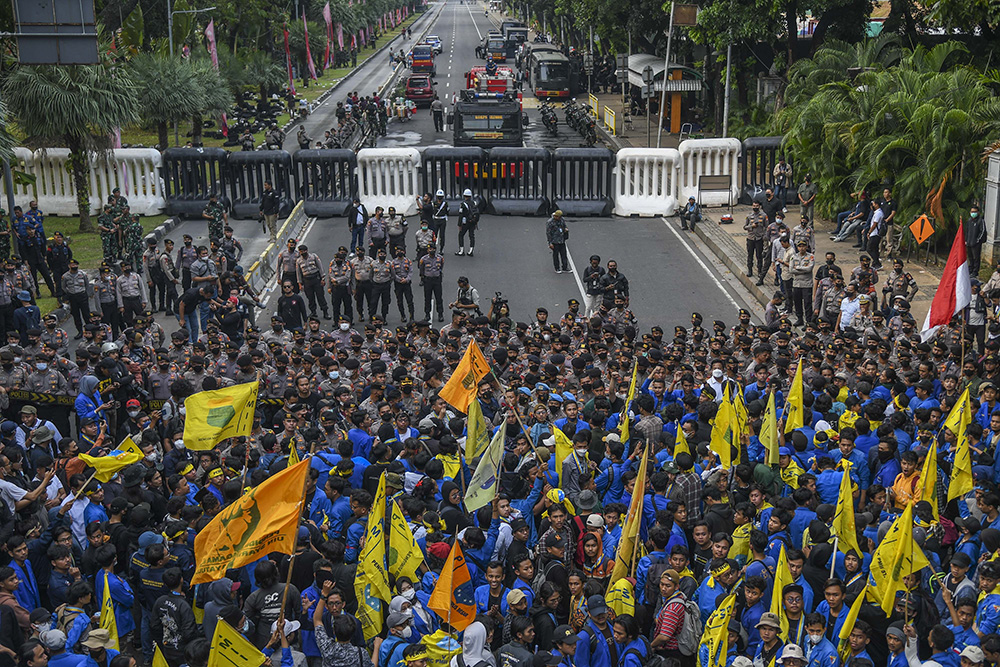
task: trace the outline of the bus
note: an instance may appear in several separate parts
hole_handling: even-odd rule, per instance
[[[533,52],[528,59],[526,76],[530,86],[537,98],[568,98],[571,94],[571,76],[569,59],[561,53],[543,52]]]
[[[436,67],[434,61],[434,50],[432,45],[428,44],[416,44],[411,51],[411,71],[414,73],[428,73],[432,76],[436,76]]]

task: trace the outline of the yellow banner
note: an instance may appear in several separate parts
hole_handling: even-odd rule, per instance
[[[264,664],[266,658],[254,645],[221,618],[217,622],[212,642],[207,667],[259,667]]]
[[[775,579],[772,591],[772,597],[769,611],[778,616],[780,625],[780,636],[785,643],[788,639],[789,623],[783,599],[783,587],[794,583],[788,562],[786,547],[782,543],[778,563],[775,570]]]
[[[639,539],[639,530],[642,519],[647,474],[648,454],[648,448],[643,450],[642,457],[634,486],[626,523],[622,531],[617,547],[612,575],[609,581],[608,597],[616,581],[633,575],[634,570],[633,555],[638,559],[637,550],[637,543]]]
[[[222,510],[197,536],[194,544],[196,568],[191,585],[216,580],[222,577],[227,569],[240,567],[270,553],[293,554],[293,545],[300,518],[304,486],[309,467],[309,461],[303,461],[269,478],[243,495],[240,499]]]
[[[184,403],[186,411],[183,439],[187,449],[194,451],[209,450],[221,441],[231,437],[250,436],[258,395],[259,383],[254,381],[216,390],[199,392],[187,398]]]
[[[472,465],[479,453],[485,450],[490,441],[490,431],[483,416],[480,403],[476,397],[470,401],[467,419],[467,433],[465,445],[465,459],[468,464]]]
[[[930,564],[927,558],[912,537],[913,519],[913,504],[908,504],[903,513],[894,523],[872,556],[869,584],[871,592],[879,602],[884,612],[888,615],[892,612],[896,593],[902,585],[902,580],[905,576],[919,571]]]
[[[117,449],[110,452],[105,456],[96,457],[85,454],[79,454],[79,458],[95,470],[95,478],[103,483],[107,483],[120,471],[127,467],[144,459],[144,455],[139,447],[134,442],[131,436],[127,436],[122,442]]]
[[[365,540],[361,550],[356,573],[355,587],[358,603],[357,618],[361,621],[364,637],[367,642],[381,632],[383,623],[382,605],[390,600],[391,596],[389,591],[386,567],[386,553],[384,525],[386,505],[385,472],[381,476],[367,524]]]
[[[864,555],[858,544],[855,520],[853,489],[850,478],[851,465],[847,459],[843,459],[843,470],[835,514],[831,526],[832,533],[837,536],[838,549],[845,554],[852,550],[859,559]]]
[[[114,611],[113,603],[110,592],[110,588],[108,578],[108,574],[105,570],[102,600],[100,615],[100,627],[108,631],[113,645],[111,648],[119,652],[119,640],[116,617]]]
[[[769,394],[759,437],[762,446],[764,446],[767,455],[765,461],[768,466],[773,466],[779,464],[779,453],[780,445],[779,434],[777,424],[777,414],[773,390]]]
[[[630,423],[629,414],[630,406],[634,398],[637,379],[638,364],[636,359],[633,366],[633,370],[630,382],[630,386],[627,395],[624,407],[620,417],[620,438],[621,442],[627,444],[630,436],[629,431]]]
[[[423,555],[397,503],[392,501],[390,528],[390,534],[388,558],[389,571],[394,578],[407,577],[412,581],[416,581],[416,572],[424,560]]]
[[[797,428],[801,428],[805,425],[804,416],[803,389],[802,362],[801,357],[798,362],[797,368],[788,396],[786,403],[786,409],[784,429],[784,433],[788,433]]]
[[[471,578],[460,543],[456,540],[426,606],[435,612],[449,625],[456,630],[463,631],[476,620],[476,606]]]
[[[623,614],[635,615],[635,601],[634,586],[628,578],[622,578],[613,581],[607,593],[606,602],[609,608],[614,612],[615,616],[619,616]]]
[[[461,361],[443,388],[439,391],[439,396],[460,412],[468,414],[469,405],[476,393],[479,381],[488,374],[490,369],[488,362],[475,341],[471,340]]]
[[[921,473],[920,482],[922,489],[921,497],[929,502],[932,508],[934,522],[939,522],[939,515],[937,489],[938,474],[937,451],[937,444],[936,441],[929,447],[925,460],[924,466]],[[971,463],[970,461],[969,470],[971,475]]]

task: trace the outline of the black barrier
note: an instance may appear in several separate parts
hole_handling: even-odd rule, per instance
[[[740,160],[740,203],[749,204],[755,199],[760,200],[764,198],[764,191],[774,184],[773,172],[778,156],[783,154],[781,146],[783,141],[783,137],[752,137],[744,140]],[[786,203],[793,203],[797,201],[795,183],[788,183],[786,193]]]
[[[356,173],[357,160],[354,151],[347,149],[310,149],[296,151],[292,157],[293,168],[295,179],[295,197],[304,201],[304,212],[309,216],[327,217],[344,216],[358,192]]]
[[[166,196],[167,214],[183,217],[199,217],[208,203],[210,193],[214,191],[224,198],[226,171],[229,153],[221,148],[170,148],[163,152],[163,165],[162,169]]]
[[[279,197],[280,202],[279,215],[286,218],[292,209],[291,192],[291,155],[283,150],[265,150],[263,151],[244,151],[231,153],[228,160],[227,173],[228,192],[230,197],[233,217],[239,219],[250,219],[258,217],[264,182],[269,180]]]
[[[484,167],[486,178],[488,205],[489,212],[498,215],[522,215],[526,216],[547,215],[549,208],[548,186],[551,155],[546,148],[534,148],[498,147],[489,150]]]
[[[559,148],[552,153],[552,183],[551,190],[552,206],[567,215],[580,216],[610,216],[613,205],[613,169],[615,162],[615,154],[609,150],[601,148]]]
[[[443,190],[454,214],[462,198],[462,194],[465,189],[470,189],[482,209],[484,197],[486,193],[486,184],[482,170],[486,157],[485,151],[478,147],[454,147],[439,146],[424,148],[422,156],[422,182],[424,192],[430,192],[433,196],[438,189]]]

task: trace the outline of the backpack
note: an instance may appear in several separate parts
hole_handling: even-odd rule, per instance
[[[620,664],[624,664],[625,656],[632,655],[636,656],[642,667],[668,667],[669,664],[668,659],[663,656],[653,652],[646,637],[640,637],[646,648],[646,654],[645,658],[636,648],[631,648],[625,651],[620,660]]]
[[[56,619],[55,629],[60,630],[68,635],[70,629],[78,616],[83,612],[78,609],[70,609],[68,604],[64,603],[57,608],[55,613]]]
[[[540,589],[547,579],[547,575],[555,565],[561,564],[556,560],[551,560],[542,567],[536,567],[536,572],[531,584],[532,589],[536,596],[540,594]]]
[[[672,568],[667,557],[658,556],[655,560],[651,556],[645,583],[645,598],[648,603],[656,600],[659,593],[659,584],[662,573]]]
[[[880,237],[885,237],[887,230],[887,222],[884,215],[883,216],[879,223],[877,232]]]
[[[684,605],[684,616],[681,629],[678,638],[678,649],[684,656],[693,656],[697,654],[700,643],[703,630],[700,611],[697,603],[692,600],[685,600]]]

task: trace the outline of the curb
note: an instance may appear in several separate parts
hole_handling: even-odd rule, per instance
[[[152,231],[146,235],[145,239],[149,239],[152,238],[158,242],[161,240],[180,223],[179,218],[174,217],[170,217]]]
[[[721,262],[726,265],[747,291],[763,306],[770,302],[770,297],[754,279],[747,276],[744,268],[738,261],[741,257],[739,245],[725,233],[720,230],[718,235],[711,234],[706,231],[706,227],[716,227],[720,226],[719,222],[711,218],[703,213],[703,221],[695,226],[694,232]]]

